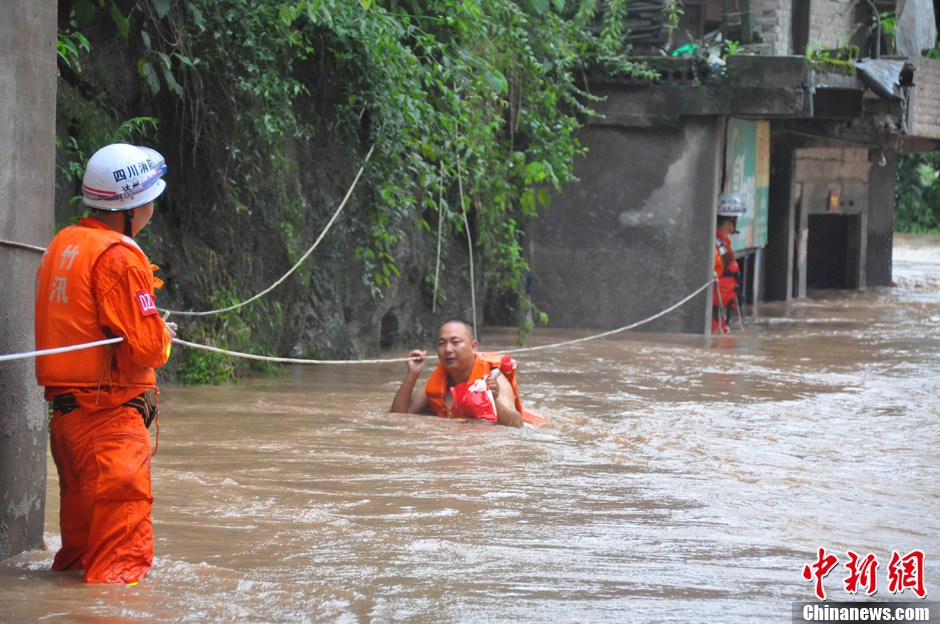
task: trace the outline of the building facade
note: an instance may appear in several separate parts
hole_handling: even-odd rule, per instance
[[[750,209],[732,242],[743,271],[744,302],[803,297],[817,289],[860,288],[890,284],[896,161],[901,153],[940,150],[940,61],[922,56],[921,50],[936,47],[936,16],[932,0],[897,2],[866,0],[686,0],[680,28],[636,41],[636,52],[659,55],[644,57],[661,78],[651,82],[594,75],[590,91],[605,98],[596,110],[602,114],[581,132],[589,153],[574,169],[581,182],[558,194],[548,212],[531,224],[530,262],[535,276],[532,299],[554,326],[614,328],[637,322],[682,300],[712,280],[717,198],[722,191],[740,194]],[[643,330],[700,333],[710,331],[711,291],[709,286],[681,308],[644,326]],[[729,54],[720,41],[735,41],[736,54]],[[685,55],[662,54],[685,47]]]

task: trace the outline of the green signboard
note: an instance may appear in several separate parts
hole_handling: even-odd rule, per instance
[[[731,237],[733,247],[735,251],[762,248],[767,245],[767,235],[770,162],[770,124],[766,121],[754,121],[735,119],[730,119],[727,127],[724,187],[723,191],[737,194],[747,206],[747,213],[739,219],[738,227],[739,233]]]

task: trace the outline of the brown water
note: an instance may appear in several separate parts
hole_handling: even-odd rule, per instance
[[[813,586],[800,575],[822,546],[845,562],[845,550],[878,556],[880,600],[914,600],[913,594],[889,595],[885,571],[891,552],[925,551],[927,598],[937,600],[940,558],[937,446],[940,439],[940,242],[904,237],[896,249],[895,288],[826,293],[810,300],[759,305],[745,317],[746,333],[725,337],[633,333],[520,356],[524,399],[551,418],[548,427],[518,429],[385,413],[404,371],[402,364],[349,367],[295,367],[283,378],[251,380],[235,387],[163,388],[160,449],[154,460],[156,558],[153,570],[138,587],[88,586],[77,575],[49,573],[52,551],[33,552],[0,563],[0,621],[89,622],[789,622],[791,601],[813,601]],[[57,546],[57,484],[51,461],[46,531],[53,547]],[[844,570],[831,573],[824,583],[831,600],[853,599],[841,588]],[[549,344],[588,333],[540,330],[532,344]],[[508,345],[512,333],[489,331],[483,347]]]

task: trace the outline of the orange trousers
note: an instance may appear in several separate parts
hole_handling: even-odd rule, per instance
[[[65,414],[55,413],[50,423],[52,455],[58,472],[60,485],[60,526],[62,546],[55,556],[52,570],[84,569],[84,581],[95,583],[135,583],[151,569],[154,548],[151,512],[152,503],[150,461],[150,437],[139,413],[129,406],[90,410],[79,407]]]

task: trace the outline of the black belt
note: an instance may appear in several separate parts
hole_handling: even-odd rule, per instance
[[[139,412],[147,429],[159,413],[159,409],[156,400],[156,393],[153,389],[142,393],[123,404],[123,406],[130,407]],[[79,405],[73,394],[63,394],[53,398],[52,402],[53,410],[62,414],[66,414],[79,407]]]
[[[156,391],[152,389],[142,393],[125,403],[124,406],[132,407],[140,413],[144,423],[147,429],[158,415],[159,410],[156,399]]]
[[[64,394],[54,397],[52,402],[53,410],[65,415],[79,406],[73,394]]]

